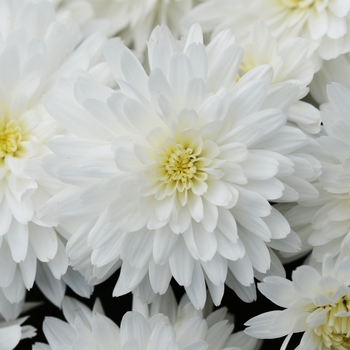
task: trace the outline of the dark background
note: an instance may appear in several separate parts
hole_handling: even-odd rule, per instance
[[[90,299],[85,299],[78,296],[68,288],[66,294],[76,298],[91,308],[96,298],[100,298],[107,316],[119,325],[123,316],[126,312],[131,310],[131,294],[116,298],[112,298],[112,292],[118,277],[118,272],[112,276],[105,282],[95,287],[95,291]],[[244,303],[237,297],[233,291],[226,287],[221,306],[226,306],[235,317],[235,332],[244,329],[243,325],[246,321],[255,316],[264,312],[275,310],[280,308],[272,303],[262,295],[258,293],[258,298],[256,302],[250,303]],[[32,290],[27,294],[27,301],[44,301],[42,305],[30,311],[30,317],[25,323],[33,326],[38,329],[36,338],[22,340],[16,348],[16,350],[26,349],[31,349],[31,345],[37,342],[47,343],[44,335],[42,331],[42,324],[45,316],[51,316],[64,319],[61,310],[46,300],[38,288],[35,285]],[[261,350],[276,350],[280,348],[284,338],[265,340],[262,346]],[[303,263],[305,257],[285,266],[287,275],[290,280],[291,273],[295,268]],[[178,301],[184,293],[184,289],[172,281],[172,286]],[[287,349],[294,350],[300,341],[301,334],[293,337]]]

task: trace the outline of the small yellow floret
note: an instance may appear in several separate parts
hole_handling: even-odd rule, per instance
[[[350,350],[350,296],[344,296],[333,306],[326,308],[330,308],[327,314],[327,318],[326,323],[316,329],[315,328],[315,333],[322,338],[324,345],[328,348],[332,350]]]
[[[181,144],[177,144],[174,150],[169,156],[165,165],[168,177],[165,182],[176,181],[180,181],[184,184],[185,188],[188,188],[190,184],[190,179],[192,179],[197,170],[195,164],[197,156],[193,155],[193,151],[190,147],[184,148]]]
[[[20,143],[22,139],[22,129],[18,124],[17,120],[11,120],[6,123],[4,122],[0,122],[0,157],[4,158],[7,155],[15,156],[16,153],[19,147]]]

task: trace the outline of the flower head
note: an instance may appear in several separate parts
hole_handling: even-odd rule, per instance
[[[96,34],[82,41],[79,27],[72,21],[58,22],[53,6],[47,1],[22,1],[0,0],[0,22],[5,24],[0,29],[0,191],[0,215],[1,219],[0,232],[0,285],[6,297],[13,303],[23,299],[26,290],[31,288],[37,275],[44,292],[49,290],[47,282],[50,275],[56,281],[67,271],[68,259],[65,253],[65,238],[61,237],[53,227],[57,225],[57,221],[43,221],[37,217],[37,211],[54,194],[63,188],[63,184],[49,177],[40,167],[41,157],[51,153],[46,144],[49,139],[65,132],[45,111],[42,104],[42,96],[58,83],[59,78],[73,79],[79,74],[85,74],[99,62],[105,38],[100,34]],[[97,70],[103,74],[104,68],[100,66]],[[47,265],[41,267],[41,262]],[[63,286],[58,289],[63,291]]]
[[[268,298],[278,305],[287,309],[269,312],[253,318],[246,323],[249,327],[244,331],[251,336],[259,338],[275,338],[288,335],[282,348],[285,349],[290,338],[295,333],[305,331],[298,349],[302,350],[319,349],[345,350],[349,349],[350,329],[350,257],[339,259],[334,263],[330,255],[325,255],[321,274],[309,266],[302,266],[292,273],[292,281],[277,277],[266,277],[263,283],[259,284],[259,290]]]
[[[321,163],[323,171],[319,178],[314,184],[320,194],[319,198],[312,200],[300,201],[297,205],[281,207],[282,212],[289,222],[292,228],[300,237],[305,244],[305,251],[312,251],[312,255],[318,262],[322,261],[324,255],[329,252],[334,258],[343,251],[348,252],[350,241],[350,216],[348,209],[350,202],[348,179],[350,175],[348,165],[350,153],[350,123],[348,115],[350,94],[350,90],[339,84],[334,83],[327,87],[330,104],[325,105],[321,113],[324,127],[323,135],[315,139],[306,151],[317,156]]]
[[[271,72],[268,66],[261,66],[247,73],[236,83],[237,72],[243,58],[243,49],[234,42],[229,31],[223,32],[205,48],[200,27],[195,24],[182,48],[165,27],[156,27],[149,41],[150,75],[146,74],[136,57],[119,42],[111,43],[105,50],[106,58],[122,90],[115,92],[88,79],[80,79],[75,88],[77,103],[68,104],[64,97],[69,93],[58,91],[46,99],[46,107],[55,118],[78,136],[74,138],[58,138],[50,142],[50,148],[59,156],[46,158],[45,169],[55,168],[52,174],[62,180],[83,185],[75,191],[61,193],[52,199],[41,214],[54,210],[64,219],[86,219],[85,223],[69,241],[67,249],[74,267],[85,271],[87,278],[105,276],[121,266],[121,273],[113,295],[119,296],[139,287],[147,300],[150,291],[162,294],[167,290],[172,275],[185,288],[195,306],[202,309],[206,296],[205,281],[216,304],[221,302],[225,282],[246,300],[254,299],[254,275],[264,274],[270,269],[276,273],[283,273],[283,268],[269,246],[277,249],[298,250],[298,238],[290,230],[286,220],[269,204],[269,200],[286,201],[317,197],[317,192],[309,182],[318,174],[318,161],[294,151],[309,143],[307,136],[295,127],[286,126],[286,118],[274,94],[269,94]],[[292,104],[297,99],[299,88],[290,83],[275,89],[284,106]],[[77,116],[85,120],[84,126],[75,122]],[[297,171],[300,164],[304,171]],[[72,115],[71,110],[79,111]],[[288,244],[283,243],[287,236]]]
[[[209,0],[197,6],[189,16],[188,21],[196,21],[205,23],[205,28],[216,33],[224,28],[230,27],[235,29],[235,34],[240,37],[247,38],[254,23],[259,19],[264,20],[276,38],[305,38],[309,45],[309,53],[312,57],[317,72],[322,67],[322,60],[328,60],[350,51],[350,36],[349,32],[350,18],[350,3],[346,0],[265,0],[233,1]]]
[[[244,51],[244,56],[238,71],[237,79],[239,79],[245,74],[252,69],[264,65],[270,65],[273,73],[270,90],[278,89],[278,84],[282,85],[287,83],[296,85],[299,89],[298,99],[305,97],[309,91],[308,86],[313,78],[314,70],[314,66],[308,56],[308,46],[305,39],[297,38],[287,38],[282,40],[278,40],[273,37],[268,27],[263,21],[259,20],[252,28],[248,39],[242,40]],[[285,110],[289,122],[295,123],[303,130],[312,134],[317,134],[320,130],[320,113],[318,109],[301,101],[297,100]]]

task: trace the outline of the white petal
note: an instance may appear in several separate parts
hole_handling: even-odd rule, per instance
[[[10,210],[6,200],[4,198],[1,202],[0,207],[0,212],[2,220],[1,219],[0,226],[0,236],[4,235],[8,230],[10,226],[12,218],[12,214]]]
[[[0,337],[1,341],[0,346],[0,350],[11,350],[15,348],[19,342],[21,338],[21,326],[17,325],[14,325],[3,328],[0,328]]]
[[[213,64],[211,64],[208,72],[208,76],[207,85],[210,86],[210,91],[217,91],[221,87],[225,87],[229,88],[232,86],[232,82],[236,80],[238,68],[242,61],[243,57],[243,48],[236,44],[231,44],[225,51],[220,54]]]
[[[180,237],[177,241],[173,251],[170,257],[169,262],[170,268],[173,276],[180,285],[187,286],[191,284],[194,264],[194,261],[187,248],[182,237]]]
[[[5,287],[9,286],[13,279],[16,271],[16,266],[18,265],[14,262],[12,258],[10,249],[6,241],[3,241],[1,246],[0,249],[0,285],[1,287]]]
[[[216,239],[215,234],[214,232],[207,232],[201,224],[193,223],[192,224],[193,234],[194,240],[198,250],[199,255],[199,259],[203,261],[209,261],[212,259],[216,252],[217,248],[217,243]]]
[[[121,255],[121,258],[128,261],[132,268],[139,269],[146,265],[150,260],[152,253],[152,248],[153,244],[152,240],[153,236],[152,232],[146,232],[142,231],[140,232],[130,232],[124,237],[123,244],[124,248]]]
[[[246,253],[242,258],[235,261],[228,261],[228,263],[229,269],[239,282],[245,286],[248,286],[253,283],[254,279],[254,274],[251,262],[248,255]]]
[[[216,285],[218,285],[226,280],[227,270],[227,260],[218,254],[216,254],[212,260],[207,262],[200,262],[201,265],[204,271],[210,280]]]
[[[66,296],[63,301],[62,306],[63,313],[66,319],[71,326],[74,327],[76,317],[79,317],[85,324],[90,325],[92,322],[92,314],[90,309],[84,304],[70,297]]]
[[[264,283],[259,283],[258,288],[261,292],[265,296],[277,305],[281,306],[287,309],[292,302],[300,297],[298,293],[294,289],[292,282],[286,279],[276,276],[269,276],[264,279]]]
[[[22,277],[20,270],[17,268],[13,279],[11,283],[8,287],[4,288],[3,287],[3,292],[8,301],[12,303],[17,303],[24,299],[26,291]]]
[[[24,225],[13,219],[12,221],[7,235],[7,239],[14,261],[18,262],[22,261],[26,258],[28,246],[28,225]]]
[[[21,269],[22,278],[24,282],[25,286],[28,290],[32,288],[35,279],[36,273],[36,271],[37,259],[33,250],[29,245],[27,252],[27,254],[25,260],[19,263],[20,271]]]
[[[258,271],[264,273],[269,269],[271,264],[271,260],[269,252],[264,242],[260,238],[248,231],[242,228],[239,232],[240,239],[241,239],[246,249],[246,253],[249,257],[251,261],[253,267]],[[240,233],[242,229],[242,234]]]
[[[123,263],[118,281],[113,291],[113,296],[120,296],[125,294],[129,292],[138,286],[143,279],[146,274],[148,270],[148,265],[146,265],[142,268],[138,269],[133,269],[128,262],[124,261]]]
[[[169,286],[170,281],[172,277],[171,271],[168,263],[161,265],[156,264],[152,259],[149,264],[149,274],[150,282],[155,293],[164,294],[167,290]]]
[[[39,262],[37,266],[36,283],[44,295],[56,306],[60,307],[62,301],[66,290],[66,285],[60,280],[58,280],[52,276],[50,269],[43,263]]]
[[[163,228],[155,231],[153,243],[153,258],[156,264],[160,264],[162,265],[169,260],[170,255],[177,240],[179,235],[174,233],[166,226]]]
[[[320,274],[313,268],[309,266],[301,266],[295,270],[292,275],[293,283],[295,290],[300,294],[304,296],[311,297],[317,296],[319,293],[318,288],[319,290],[318,283],[321,278]]]
[[[150,335],[150,330],[148,325],[144,317],[137,313],[127,312],[123,317],[120,328],[121,339],[121,343],[122,347],[127,341],[136,338],[141,350],[144,348],[144,344],[148,343]]]
[[[204,340],[207,330],[207,326],[206,322],[201,318],[203,317],[196,316],[198,317],[193,317],[188,319],[183,323],[181,328],[177,331],[177,342],[182,345],[182,349],[183,348],[192,343],[193,343],[193,334],[196,334],[196,338],[199,340]]]
[[[117,349],[120,342],[120,334],[118,326],[111,320],[105,316],[97,313],[93,315],[92,322],[92,331],[94,338],[95,342],[97,343],[100,348],[111,349]]]
[[[118,40],[113,40],[110,44],[106,46],[104,52],[106,60],[113,74],[117,81],[120,79],[124,79],[134,86],[136,89],[140,89],[140,91],[145,91],[146,86],[147,82],[147,77],[141,65],[132,52]]]
[[[43,326],[43,330],[46,337],[51,347],[60,347],[60,345],[72,345],[77,337],[74,330],[70,325],[63,321],[56,318],[50,317],[46,317]]]
[[[206,200],[214,205],[223,206],[227,205],[231,200],[232,199],[232,195],[225,184],[223,182],[219,181],[207,181],[208,187],[208,188],[207,192],[203,195]]]
[[[161,349],[163,348],[163,344],[167,342],[172,342],[176,340],[176,334],[173,328],[170,324],[163,323],[159,323],[153,330],[148,344],[147,350],[156,350]]]
[[[32,223],[29,223],[29,241],[37,257],[40,261],[47,262],[52,259],[53,259],[57,252],[58,246],[57,236],[55,231],[53,228],[36,225]]]

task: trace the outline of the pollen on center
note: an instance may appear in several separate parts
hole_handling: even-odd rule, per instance
[[[327,348],[337,350],[346,350],[350,349],[350,296],[344,296],[333,306],[329,308],[327,315],[326,323],[316,329],[315,328],[315,333],[321,337],[323,342]]]
[[[181,136],[177,138],[167,138],[157,152],[156,161],[157,163],[155,176],[165,191],[166,195],[172,195],[175,190],[180,193],[185,193],[189,190],[197,194],[202,194],[206,191],[207,187],[205,183],[208,177],[206,168],[213,160],[207,159],[203,153],[203,141],[197,137],[190,138]]]
[[[9,155],[12,156],[16,156],[16,153],[20,147],[20,143],[22,139],[22,129],[19,125],[17,120],[11,120],[7,122],[3,121],[0,122],[0,157],[3,158]]]
[[[180,144],[176,144],[174,151],[168,156],[167,161],[165,167],[167,171],[168,177],[165,181],[166,183],[172,181],[181,181],[186,189],[190,189],[190,179],[192,179],[197,170],[196,164],[197,157],[193,154],[193,150],[189,147],[185,148]]]

